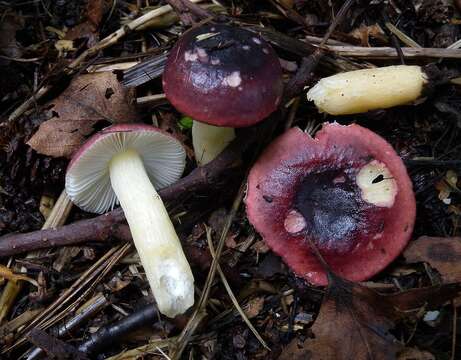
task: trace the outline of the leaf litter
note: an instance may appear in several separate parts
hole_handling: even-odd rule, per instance
[[[182,237],[193,250],[199,290],[208,290],[209,296],[196,320],[187,326],[188,315],[174,320],[158,319],[153,326],[143,329],[144,337],[126,337],[111,349],[102,349],[100,356],[111,359],[171,356],[180,344],[184,356],[231,359],[277,358],[286,359],[419,359],[450,358],[461,351],[455,337],[457,311],[450,304],[460,293],[458,261],[461,211],[458,181],[459,129],[455,116],[447,117],[444,109],[449,108],[452,115],[458,111],[459,90],[449,85],[418,106],[362,115],[350,120],[371,128],[388,139],[405,159],[417,159],[414,165],[408,165],[418,198],[418,218],[413,241],[401,259],[367,284],[354,284],[334,276],[325,291],[310,286],[293,276],[249,227],[243,210],[214,214],[215,236],[219,236],[230,218],[228,235],[221,240],[225,246],[219,259],[221,276],[227,283],[226,287],[215,281],[203,282],[212,262],[203,225],[214,209],[232,207],[228,180],[219,179],[227,187],[217,195],[195,194],[174,209]],[[10,30],[6,45],[19,60],[33,58],[31,63],[8,60],[8,73],[1,58],[0,67],[5,74],[0,101],[7,115],[49,79],[55,64],[73,63],[87,48],[95,48],[97,52],[85,55],[67,88],[53,99],[43,103],[36,97],[30,111],[17,118],[14,124],[0,128],[0,141],[3,147],[0,169],[0,229],[5,233],[35,229],[44,223],[38,208],[45,189],[61,188],[66,161],[48,157],[68,157],[93,133],[110,122],[133,121],[149,123],[158,118],[162,127],[190,145],[190,129],[177,120],[182,118],[165,102],[138,110],[134,90],[119,85],[120,73],[84,73],[85,68],[94,62],[101,65],[162,56],[185,28],[178,23],[189,10],[184,1],[167,1],[185,6],[176,14],[163,8],[164,2],[148,2],[159,6],[158,26],[147,21],[141,32],[135,32],[101,47],[98,41],[114,31],[126,31],[130,20],[151,10],[142,2],[74,2],[58,1],[40,9],[42,23],[59,31],[42,34],[31,21],[36,11],[27,5],[18,5],[19,20],[5,17]],[[50,324],[65,323],[96,291],[105,290],[114,306],[106,307],[74,330],[72,336],[60,339],[72,346],[87,334],[136,312],[143,304],[152,302],[142,270],[134,253],[123,255],[111,246],[123,240],[108,241],[75,246],[67,251],[52,249],[36,254],[36,258],[4,259],[6,279],[24,275],[41,280],[39,289],[25,283],[22,291],[2,324],[2,356],[13,359],[31,347],[25,340],[24,326],[37,323],[47,328],[49,340],[59,337],[49,329]],[[395,1],[385,6],[355,2],[345,22],[340,23],[330,40],[352,45],[391,46],[391,35],[382,23],[382,12],[386,12],[400,32],[425,48],[436,47],[445,42],[454,43],[458,35],[452,30],[458,14],[449,2],[414,1],[406,3]],[[264,23],[267,34],[283,58],[301,68],[306,48],[300,40],[307,35],[310,41],[319,43],[341,2],[305,1],[276,1],[268,3],[237,1],[230,7],[212,5],[222,14],[231,14],[245,26]],[[382,59],[326,56],[313,74],[318,77],[352,68],[381,64]],[[290,120],[291,124],[306,128],[306,115],[314,126],[325,120],[302,101]],[[141,97],[161,89],[158,79],[148,77],[135,89]],[[251,333],[242,319],[242,312],[271,350],[266,350]],[[101,268],[90,268],[106,252],[118,254]],[[53,45],[66,38],[75,50],[58,53]],[[440,320],[429,327],[423,318],[431,309],[438,312]],[[185,206],[194,196],[204,205],[198,210]],[[74,209],[68,222],[89,216]],[[53,306],[58,298],[66,304],[67,308],[55,312]],[[443,69],[457,68],[450,61],[440,60]],[[188,172],[192,169],[193,154],[189,150]],[[14,81],[5,81],[12,73],[18,73]],[[235,292],[231,301],[227,296],[230,288]],[[193,220],[183,221],[185,211]],[[399,274],[395,267],[409,270]],[[69,291],[78,283],[77,293]],[[434,277],[430,267],[441,276]],[[196,13],[187,19],[200,18]],[[23,145],[27,142],[36,152]],[[422,64],[426,59],[414,60]]]

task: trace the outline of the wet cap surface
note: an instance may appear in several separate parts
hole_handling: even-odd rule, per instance
[[[250,126],[262,120],[275,110],[280,103],[283,89],[282,72],[279,60],[271,46],[255,33],[233,26],[218,24],[209,24],[188,31],[180,38],[170,53],[163,76],[163,86],[166,96],[177,110],[197,120],[219,126],[239,127]]]
[[[295,273],[314,284],[327,285],[326,274],[310,250],[306,237],[310,237],[334,272],[350,280],[361,281],[369,278],[380,271],[397,257],[410,239],[414,223],[416,209],[412,185],[403,162],[388,143],[378,135],[357,125],[343,126],[336,124],[326,124],[314,139],[297,128],[290,129],[271,144],[250,171],[246,201],[248,218],[274,252],[280,255]]]

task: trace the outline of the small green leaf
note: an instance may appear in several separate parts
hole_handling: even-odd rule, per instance
[[[179,126],[181,130],[187,130],[192,128],[193,120],[192,118],[187,116],[183,116],[179,121]]]

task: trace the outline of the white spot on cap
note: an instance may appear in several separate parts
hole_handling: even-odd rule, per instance
[[[220,60],[218,59],[211,59],[211,64],[214,65],[218,65],[220,64]]]
[[[206,57],[208,56],[206,50],[202,48],[198,47],[197,46],[196,51],[197,55],[200,57]]]
[[[336,184],[344,183],[346,180],[345,176],[343,175],[339,175],[333,179],[333,183]]]
[[[285,229],[288,233],[293,234],[298,233],[305,229],[307,225],[306,221],[304,217],[301,213],[296,210],[292,209],[293,210],[290,210],[286,217],[284,221],[284,225]]]
[[[198,55],[189,50],[188,50],[184,53],[184,57],[185,61],[190,61],[192,62],[197,61],[198,57]]]
[[[252,40],[253,42],[259,45],[262,44],[261,40],[255,37],[253,37]]]
[[[361,168],[356,177],[356,182],[361,190],[362,199],[367,202],[380,207],[392,207],[393,205],[398,191],[397,184],[388,168],[387,168],[385,164],[376,160],[373,160]]]
[[[267,48],[263,48],[262,50],[265,54],[269,54],[269,50]]]
[[[200,61],[203,62],[208,62],[209,57],[205,49],[198,47],[196,49],[196,54],[197,54]]]
[[[211,27],[210,29],[211,31],[215,31],[217,29],[215,27]]]
[[[228,86],[233,87],[237,87],[241,84],[242,80],[240,75],[240,71],[234,71],[223,79],[222,84]]]
[[[243,44],[242,49],[247,51],[250,50],[250,46],[246,45],[244,45]]]

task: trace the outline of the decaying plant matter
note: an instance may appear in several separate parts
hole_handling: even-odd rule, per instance
[[[78,1],[1,2],[0,47],[0,358],[37,360],[43,357],[85,359],[186,358],[229,359],[457,359],[461,353],[459,334],[461,279],[459,264],[461,222],[460,65],[459,3],[447,1],[320,1],[290,0],[252,1],[170,0]],[[90,155],[88,141],[104,150]],[[140,132],[149,133],[163,144],[145,139]],[[77,159],[90,164],[83,173]],[[174,151],[165,151],[165,143],[173,144]]]

